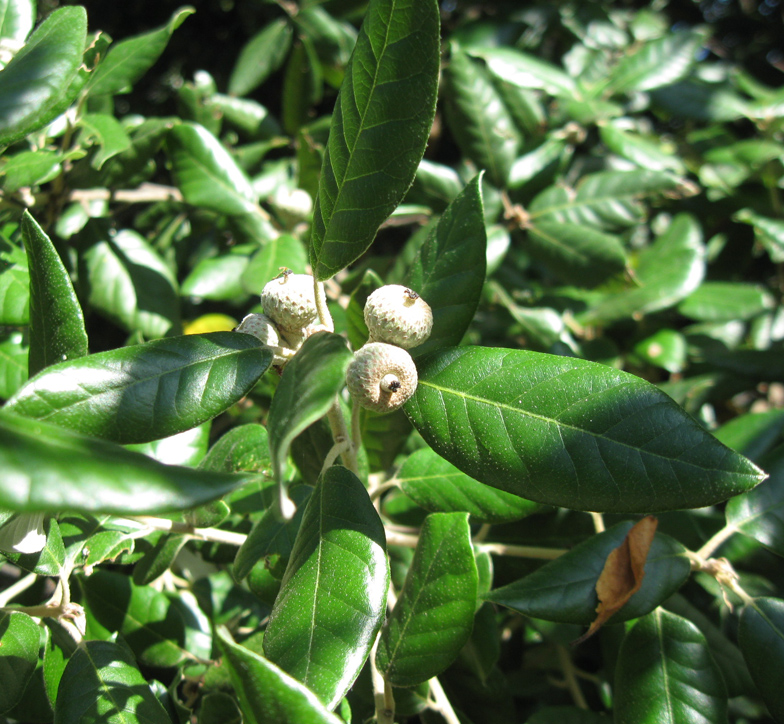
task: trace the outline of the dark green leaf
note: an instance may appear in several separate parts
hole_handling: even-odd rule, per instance
[[[763,459],[762,464],[770,477],[752,491],[732,498],[727,504],[726,513],[727,523],[746,535],[750,536],[778,554],[784,557],[784,446],[780,446]]]
[[[459,344],[475,313],[485,280],[487,242],[484,221],[481,187],[481,174],[478,174],[451,203],[439,220],[437,225],[420,248],[406,277],[405,284],[418,293],[430,306],[433,312],[433,327],[429,339],[417,347],[414,353],[416,357],[441,347]]]
[[[580,224],[556,222],[544,220],[528,228],[526,247],[534,257],[540,260],[555,274],[568,282],[590,287],[600,284],[610,276],[622,272],[626,264],[626,254],[620,238]]]
[[[306,119],[311,107],[320,101],[323,89],[321,66],[312,43],[307,37],[300,36],[294,46],[289,58],[284,78],[283,93],[283,128],[290,136],[296,136],[301,126]]]
[[[640,48],[622,58],[613,70],[605,85],[604,91],[611,94],[651,90],[675,83],[685,78],[696,61],[696,52],[705,39],[704,32],[682,30],[647,43]]]
[[[363,448],[367,454],[370,470],[386,470],[393,464],[396,457],[401,451],[412,430],[411,424],[402,410],[398,410],[388,414],[380,414],[370,410],[361,409],[360,414],[360,426]]]
[[[25,212],[22,218],[22,233],[28,258],[30,274],[30,341],[29,374],[33,375],[54,363],[85,356],[88,351],[88,343],[83,314],[67,272],[57,252],[49,238],[29,213]]]
[[[761,286],[738,282],[718,282],[708,281],[703,283],[679,305],[678,310],[681,314],[699,321],[718,322],[750,319],[771,309],[776,304],[769,292]]]
[[[144,455],[133,453],[115,445],[79,435],[52,425],[3,413],[0,417],[0,468],[5,472],[0,481],[0,506],[17,511],[87,511],[123,514],[160,514],[166,511],[186,509],[220,497],[242,484],[248,478],[222,473],[211,473],[180,467],[163,465]]]
[[[369,333],[364,317],[364,308],[368,296],[377,289],[384,285],[384,280],[372,269],[368,269],[364,273],[360,282],[353,290],[346,310],[347,324],[347,335],[352,349],[357,350],[368,341]]]
[[[784,720],[784,692],[781,685],[780,672],[784,663],[784,601],[776,598],[765,597],[754,599],[745,606],[741,612],[738,632],[739,644],[752,676],[770,712],[776,721],[780,722]]]
[[[531,352],[473,347],[444,349],[420,360],[418,390],[404,408],[421,434],[434,450],[477,480],[528,499],[575,509],[610,512],[646,512],[711,505],[755,486],[765,475],[751,462],[722,445],[666,395],[646,381],[601,364]]]
[[[146,586],[161,576],[170,568],[176,557],[187,541],[184,535],[162,535],[151,550],[147,551],[141,559],[134,567],[132,579],[136,586]]]
[[[683,724],[699,721],[708,724],[723,724],[727,722],[727,694],[721,674],[710,654],[704,637],[694,625],[682,618],[659,608],[638,621],[624,639],[617,662],[614,695],[615,724]]]
[[[268,508],[251,530],[245,541],[239,549],[235,558],[233,574],[238,581],[246,577],[257,562],[263,558],[276,555],[286,558],[290,556],[293,547],[296,534],[300,526],[304,509],[304,504],[312,491],[308,486],[298,486],[293,491],[292,495],[293,501],[297,506],[297,512],[291,520],[285,521],[280,520],[276,510],[272,508]]]
[[[200,469],[218,472],[260,471],[269,466],[269,451],[267,429],[258,424],[246,424],[231,429],[219,439],[210,449],[199,465]]]
[[[686,214],[678,214],[664,233],[647,249],[640,254],[635,269],[635,283],[627,289],[610,294],[580,317],[580,321],[587,323],[610,322],[642,314],[649,314],[672,306],[695,290],[701,283],[705,273],[705,253],[700,226],[694,217]]]
[[[70,724],[75,721],[84,724],[171,724],[169,717],[150,689],[148,682],[138,669],[132,655],[124,646],[108,641],[88,641],[73,654],[62,675],[55,708],[54,724]]]
[[[198,724],[242,724],[243,720],[237,703],[233,697],[228,694],[217,692],[216,693],[206,694],[200,702]]]
[[[526,724],[607,724],[607,717],[596,712],[575,707],[563,706],[548,706],[540,709],[531,717],[526,720]]]
[[[107,630],[120,632],[140,661],[150,666],[170,667],[190,658],[194,655],[185,649],[185,625],[183,617],[179,610],[172,606],[167,596],[151,587],[134,585],[128,576],[120,573],[99,569],[81,581],[91,615]]]
[[[434,117],[439,65],[439,14],[437,2],[429,0],[402,5],[391,0],[375,0],[369,7],[347,69],[334,113],[314,211],[311,262],[317,279],[326,280],[359,257],[370,245],[379,226],[399,203],[412,181],[424,150]]]
[[[582,178],[574,191],[558,184],[538,194],[529,207],[530,219],[537,227],[544,221],[554,221],[566,224],[586,225],[600,229],[610,229],[625,228],[637,224],[643,219],[645,210],[640,199],[677,189],[679,179],[670,173],[642,170],[627,171],[608,171],[591,174]]]
[[[40,645],[39,628],[33,619],[25,613],[5,611],[0,610],[0,674],[3,684],[0,688],[0,713],[4,713],[13,708],[21,698],[37,664]]]
[[[346,371],[352,357],[344,338],[334,334],[323,332],[309,337],[295,356],[285,368],[271,405],[268,423],[269,438],[273,472],[277,482],[282,485],[284,466],[292,440],[318,419],[324,416],[335,401],[337,394],[345,384]]]
[[[149,32],[127,39],[112,45],[105,58],[97,68],[89,85],[89,90],[92,95],[111,95],[129,92],[138,79],[152,66],[163,52],[172,34],[187,17],[195,11],[191,6],[184,6],[176,11],[166,25]]]
[[[631,520],[616,525],[604,532],[591,537],[566,553],[519,580],[490,592],[487,599],[529,616],[555,622],[589,625],[596,617],[596,608],[599,601],[595,589],[608,555],[622,544],[633,524]],[[645,572],[641,587],[618,612],[610,618],[609,623],[618,623],[643,616],[653,610],[686,582],[691,570],[685,548],[676,540],[662,533],[656,533],[645,563]]]
[[[29,296],[30,278],[27,259],[24,250],[0,238],[0,324],[7,325],[25,325],[29,323]]]
[[[484,523],[500,523],[518,520],[540,509],[538,504],[478,482],[455,467],[427,447],[415,452],[407,458],[395,476],[403,492],[423,508],[431,512],[468,512],[474,519]]]
[[[203,259],[196,265],[182,282],[181,295],[217,301],[228,301],[238,305],[247,296],[241,282],[242,277],[249,264],[249,256],[251,252],[248,245],[232,248],[228,253]]]
[[[213,134],[203,127],[194,123],[183,123],[172,129],[167,139],[167,144],[170,154],[174,179],[186,202],[195,206],[232,216],[257,213],[256,194],[250,182],[236,162]]]
[[[55,618],[45,618],[41,620],[49,630],[43,660],[43,675],[46,692],[50,705],[54,708],[56,701],[57,691],[64,671],[69,659],[77,650],[77,644],[70,632],[63,627]]]
[[[436,513],[428,516],[421,530],[416,551],[400,595],[383,631],[377,653],[376,664],[387,680],[394,686],[413,686],[440,674],[453,662],[471,634],[477,601],[478,576],[472,548],[467,513]]]
[[[176,279],[167,265],[154,248],[137,232],[127,228],[115,233],[98,222],[87,228],[99,238],[81,256],[82,272],[89,288],[88,297],[89,304],[129,332],[138,331],[147,338],[155,338],[178,332],[180,325],[180,310]]]
[[[353,683],[362,667],[384,618],[389,577],[383,525],[361,482],[353,473],[339,466],[333,466],[326,471],[309,501],[264,638],[264,653],[273,662],[308,686],[330,709],[334,708]]]
[[[282,65],[291,45],[292,35],[292,26],[286,18],[280,18],[271,22],[249,40],[243,47],[230,76],[228,91],[231,95],[243,96],[248,94],[261,84],[273,72]]]
[[[450,61],[445,72],[445,85],[449,126],[463,153],[481,169],[486,169],[490,181],[497,187],[505,188],[511,167],[521,146],[521,138],[510,113],[484,67],[465,53],[453,48]]]
[[[56,424],[92,436],[123,443],[145,442],[169,436],[197,426],[221,413],[247,394],[271,363],[272,352],[251,335],[228,332],[217,332],[169,338],[95,354],[50,366],[28,382],[6,405],[5,410],[27,417]]]
[[[218,644],[227,664],[233,685],[238,697],[246,724],[342,724],[342,720],[330,712],[318,699],[311,690],[266,659],[245,648],[234,643],[224,631],[219,630]]]
[[[671,171],[682,175],[686,172],[685,166],[678,156],[664,151],[659,144],[640,135],[625,131],[621,126],[607,123],[599,127],[600,134],[603,142],[612,152],[631,161],[640,168],[656,171]]]
[[[87,16],[83,7],[74,6],[60,8],[52,12],[33,33],[26,44],[0,73],[0,146],[7,146],[46,124],[61,112],[59,106],[63,103],[70,103],[76,94],[72,84],[77,75],[85,45],[87,25]]]

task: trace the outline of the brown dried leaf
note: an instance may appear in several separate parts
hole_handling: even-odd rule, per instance
[[[613,615],[625,605],[634,593],[638,591],[642,584],[646,559],[655,534],[658,522],[654,516],[648,516],[637,522],[630,530],[622,543],[609,554],[595,587],[600,604],[596,608],[597,616],[586,633],[573,643],[581,643],[594,634]]]

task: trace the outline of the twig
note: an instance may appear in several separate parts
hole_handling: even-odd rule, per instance
[[[129,518],[138,522],[150,529],[182,534],[192,538],[232,545],[239,547],[244,543],[247,537],[245,534],[237,533],[216,528],[196,528],[186,523],[145,516],[128,516]]]
[[[38,577],[36,573],[31,573],[16,581],[3,591],[0,594],[0,608],[6,607],[12,599],[26,590],[34,584]]]
[[[438,679],[435,677],[429,680],[429,685],[433,698],[433,704],[432,708],[442,716],[448,724],[460,724],[460,721],[455,712]]]
[[[575,672],[575,667],[566,648],[562,645],[556,645],[557,653],[560,665],[564,675],[565,682],[575,704],[578,708],[586,710],[589,708],[581,690]]]
[[[709,539],[695,554],[700,559],[706,560],[710,558],[715,551],[738,530],[730,524],[726,525]]]

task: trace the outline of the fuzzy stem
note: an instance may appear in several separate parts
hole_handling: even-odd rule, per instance
[[[478,543],[474,545],[477,551],[486,552],[493,554],[547,560],[555,559],[568,552],[567,549],[546,548],[510,545],[498,543]],[[387,528],[385,532],[388,545],[397,545],[412,548],[416,548],[419,539],[417,535],[396,532]]]
[[[356,447],[352,442],[351,436],[346,424],[339,400],[336,399],[328,411],[327,416],[334,442],[337,443],[348,442],[348,445],[342,454],[342,460],[346,468],[350,470],[358,476],[358,467],[356,451]]]
[[[429,680],[430,691],[433,697],[434,701],[432,708],[440,714],[448,724],[460,724],[460,721],[455,712],[438,679],[435,677]]]
[[[601,533],[605,531],[605,526],[602,514],[594,512],[590,512],[593,521],[594,527],[596,533]]]
[[[715,534],[695,553],[697,557],[704,560],[710,558],[715,551],[728,539],[737,531],[734,526],[727,524]]]
[[[182,534],[203,540],[234,545],[240,547],[248,537],[244,534],[213,528],[197,528],[185,523],[146,516],[128,516],[133,520],[137,521],[150,529]]]
[[[377,724],[393,724],[395,716],[395,704],[391,686],[376,665],[376,655],[382,633],[379,631],[370,653],[371,675],[375,705],[376,719]]]
[[[569,691],[575,704],[578,708],[586,710],[589,708],[580,688],[579,683],[575,674],[575,667],[565,647],[557,644],[556,648],[560,666],[563,672],[566,684]]]
[[[319,319],[320,323],[326,327],[330,331],[334,331],[334,323],[328,308],[326,298],[323,282],[319,282],[314,276],[314,295]]]
[[[6,607],[12,599],[26,590],[34,584],[38,577],[36,573],[30,573],[12,584],[6,589],[0,593],[0,608]]]

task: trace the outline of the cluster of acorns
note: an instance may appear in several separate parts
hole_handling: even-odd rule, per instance
[[[368,342],[356,352],[347,372],[346,384],[352,397],[362,407],[382,413],[398,409],[414,394],[418,381],[416,366],[407,350],[424,342],[430,335],[433,319],[431,308],[417,293],[401,285],[388,285],[375,290],[367,299],[363,314],[370,334]],[[254,335],[277,352],[273,364],[284,365],[307,337],[326,328],[319,323],[312,276],[285,272],[265,285],[260,296],[264,314],[250,314],[243,319],[236,331]]]

